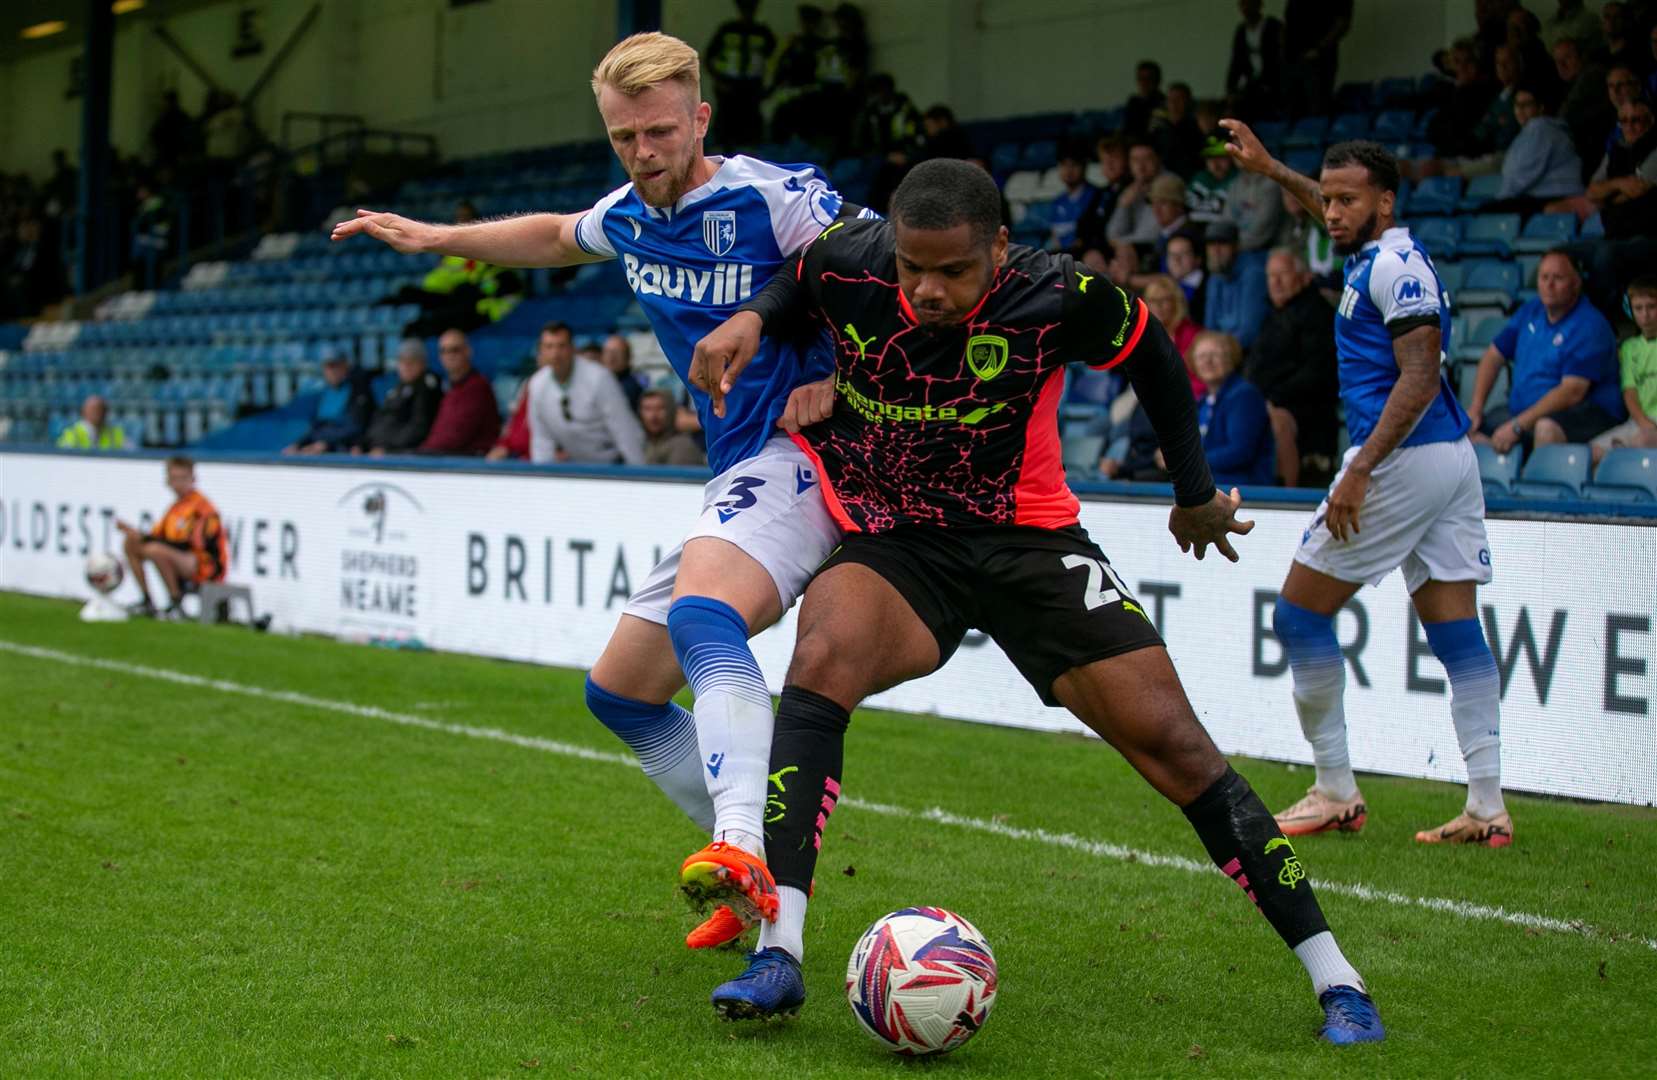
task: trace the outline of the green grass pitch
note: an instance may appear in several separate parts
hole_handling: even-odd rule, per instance
[[[1097,741],[871,712],[858,713],[848,741],[845,802],[829,826],[807,937],[808,1004],[796,1022],[730,1026],[715,1021],[706,994],[742,966],[738,953],[689,953],[681,939],[693,921],[672,887],[678,863],[701,840],[583,709],[580,673],[176,624],[80,625],[71,604],[0,596],[0,1076],[743,1077],[980,1076],[1652,1076],[1657,1040],[1657,811],[1514,796],[1517,845],[1508,851],[1418,849],[1411,835],[1457,810],[1459,787],[1368,776],[1369,822],[1361,836],[1311,837],[1298,845],[1339,939],[1369,981],[1390,1030],[1385,1044],[1337,1050],[1314,1041],[1319,1014],[1302,970],[1236,888],[1219,875],[1120,851],[1204,859],[1185,822]],[[857,1029],[841,990],[846,955],[866,924],[890,909],[918,902],[955,908],[985,931],[1001,963],[1001,994],[985,1031],[954,1056],[905,1065]],[[1238,761],[1269,805],[1292,801],[1310,780],[1306,769]],[[218,687],[165,680],[157,670],[222,682]]]

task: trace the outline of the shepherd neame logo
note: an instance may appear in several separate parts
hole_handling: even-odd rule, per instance
[[[424,510],[419,501],[406,489],[377,480],[349,489],[336,503],[348,516],[347,536],[354,542],[340,551],[340,602],[345,625],[365,630],[408,630],[406,624],[419,616],[419,561],[412,549],[413,526]]]

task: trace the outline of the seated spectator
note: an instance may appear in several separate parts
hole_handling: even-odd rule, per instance
[[[1124,240],[1110,242],[1106,273],[1114,282],[1131,282],[1140,271],[1141,257],[1136,246],[1132,242]]]
[[[124,554],[141,598],[128,612],[141,617],[182,618],[181,603],[187,588],[211,581],[222,581],[229,564],[228,545],[219,514],[211,502],[196,489],[193,459],[185,456],[171,456],[165,462],[166,483],[176,499],[153,529],[146,533],[117,518],[116,525],[124,536]],[[154,565],[162,577],[170,604],[159,616],[152,601],[146,575],[146,565]]]
[[[1247,122],[1278,111],[1283,65],[1283,25],[1275,16],[1263,16],[1263,0],[1240,0],[1238,5],[1242,20],[1234,31],[1225,87],[1235,113]]]
[[[1165,274],[1155,274],[1148,277],[1141,294],[1149,312],[1161,322],[1182,357],[1188,360],[1188,350],[1193,340],[1204,328],[1191,319],[1183,290],[1173,278]],[[1193,375],[1192,382],[1194,397],[1200,385]]]
[[[1162,76],[1161,66],[1155,60],[1143,60],[1136,66],[1135,77],[1136,92],[1125,101],[1123,129],[1129,136],[1142,137],[1150,131],[1153,113],[1165,103],[1165,97],[1160,87]]]
[[[523,461],[531,459],[531,442],[528,418],[529,386],[533,372],[518,387],[508,423],[496,443],[485,456],[488,461],[513,459]],[[574,353],[573,332],[566,322],[555,320],[543,326],[538,337],[535,361],[536,370],[543,369]]]
[[[60,449],[99,450],[120,450],[126,448],[125,433],[119,426],[107,426],[108,404],[102,396],[94,394],[87,397],[81,407],[79,420],[62,432],[56,444]]]
[[[1474,441],[1485,442],[1504,452],[1523,442],[1528,453],[1532,444],[1587,443],[1626,418],[1616,367],[1616,341],[1608,321],[1582,294],[1582,277],[1567,254],[1556,250],[1542,257],[1537,280],[1539,296],[1520,307],[1480,358],[1470,413]],[[1500,368],[1511,360],[1511,387],[1507,406],[1486,412],[1485,405]]]
[[[0,292],[0,318],[33,317],[41,314],[44,308],[61,300],[68,291],[63,266],[55,245],[46,240],[41,219],[26,211],[18,221],[8,254],[3,263],[5,277]]]
[[[1141,140],[1131,145],[1128,155],[1130,182],[1122,191],[1107,226],[1107,236],[1110,241],[1124,240],[1148,246],[1155,244],[1159,230],[1156,219],[1152,214],[1149,200],[1151,183],[1168,174],[1164,173],[1160,157],[1152,143]]]
[[[1591,61],[1607,68],[1626,66],[1635,71],[1640,67],[1640,44],[1631,33],[1626,4],[1618,0],[1609,0],[1601,6],[1600,19],[1602,41],[1599,47],[1590,51],[1589,57]]]
[[[631,346],[626,337],[618,333],[612,333],[606,337],[601,347],[599,362],[614,376],[621,387],[631,410],[637,412],[639,400],[649,383],[631,368]]]
[[[1482,209],[1484,213],[1504,212],[1533,213],[1550,201],[1583,194],[1582,166],[1569,130],[1563,121],[1553,115],[1550,101],[1533,88],[1523,87],[1515,96],[1515,115],[1520,124],[1520,132],[1508,149],[1501,164],[1502,182],[1495,201]]]
[[[1603,433],[1592,441],[1592,455],[1597,464],[1610,449],[1621,447],[1657,448],[1657,276],[1649,275],[1635,280],[1626,291],[1626,300],[1638,331],[1622,343],[1619,350],[1622,395],[1630,420]]]
[[[1204,138],[1193,114],[1191,88],[1187,83],[1177,82],[1169,86],[1163,106],[1153,111],[1149,135],[1156,145],[1167,170],[1182,178],[1189,178],[1200,169]]]
[[[1617,132],[1592,176],[1583,196],[1551,203],[1549,210],[1575,212],[1584,219],[1606,207],[1638,199],[1650,192],[1657,181],[1657,129],[1651,104],[1643,98],[1636,97],[1619,108]]]
[[[1518,92],[1524,69],[1517,49],[1504,43],[1495,50],[1494,59],[1497,86],[1482,115],[1458,140],[1452,133],[1445,134],[1446,146],[1459,155],[1400,162],[1401,174],[1411,178],[1445,175],[1470,177],[1500,172],[1504,154],[1518,134],[1520,126],[1514,111],[1514,99]]]
[[[1205,388],[1198,401],[1198,421],[1206,456],[1216,484],[1223,488],[1243,484],[1272,484],[1277,452],[1265,399],[1239,372],[1242,348],[1232,335],[1210,330],[1200,333],[1191,345],[1191,366]],[[1159,449],[1157,465],[1163,466]]]
[[[1070,250],[1075,243],[1079,221],[1085,215],[1099,196],[1098,189],[1085,181],[1086,154],[1080,146],[1068,143],[1060,154],[1057,169],[1059,179],[1064,188],[1051,202],[1051,231],[1046,245],[1049,250],[1058,251]]]
[[[948,106],[940,103],[932,106],[924,113],[922,121],[924,134],[917,160],[928,160],[938,158],[955,158],[964,159],[976,156],[976,152],[968,135],[958,124],[952,109]]]
[[[1229,333],[1246,347],[1251,347],[1264,321],[1268,305],[1265,276],[1257,262],[1250,264],[1239,261],[1238,228],[1231,221],[1220,221],[1209,227],[1205,235],[1206,262],[1208,271],[1204,309],[1204,323],[1207,328]]]
[[[388,453],[407,453],[415,451],[425,440],[440,409],[443,393],[439,379],[429,368],[425,346],[418,339],[404,339],[400,344],[396,362],[398,381],[374,413],[360,448],[376,457]]]
[[[1239,232],[1239,246],[1246,259],[1252,257],[1259,264],[1264,255],[1249,255],[1268,250],[1274,243],[1283,223],[1286,191],[1265,175],[1241,170],[1227,188],[1224,216],[1236,226]],[[1224,152],[1224,131],[1213,142]]]
[[[412,337],[427,337],[450,328],[469,331],[505,317],[522,298],[524,283],[518,271],[459,256],[444,256],[437,266],[427,273],[420,286],[407,286],[377,302],[383,305],[416,304],[424,313],[405,328],[405,335]],[[468,201],[457,204],[454,221],[457,226],[477,221],[477,211]]]
[[[1554,42],[1551,50],[1563,92],[1558,110],[1559,117],[1572,134],[1579,161],[1592,161],[1599,152],[1615,123],[1615,112],[1607,101],[1606,72],[1602,67],[1586,62],[1581,44],[1577,40],[1566,37]]]
[[[353,368],[346,356],[330,347],[323,355],[321,366],[325,387],[319,397],[308,429],[300,438],[283,450],[284,454],[315,454],[346,451],[362,439],[374,411],[373,392],[367,375]]]
[[[1584,0],[1558,0],[1556,12],[1541,23],[1541,39],[1550,49],[1562,40],[1571,39],[1581,43],[1586,50],[1598,49],[1603,43],[1600,17],[1587,9]]]
[[[1202,168],[1193,175],[1187,187],[1187,208],[1191,220],[1205,225],[1226,217],[1228,192],[1238,179],[1236,165],[1225,148],[1225,139],[1214,137],[1205,142],[1201,152]],[[1274,190],[1277,186],[1268,179]]]
[[[1448,52],[1448,65],[1453,80],[1441,106],[1431,120],[1427,132],[1437,154],[1443,158],[1470,156],[1479,152],[1474,132],[1487,111],[1492,99],[1498,95],[1498,87],[1489,80],[1480,63],[1475,42],[1467,37],[1456,41]]]
[[[1174,279],[1180,286],[1186,299],[1191,318],[1200,324],[1202,320],[1206,294],[1206,273],[1198,239],[1191,231],[1183,231],[1170,238],[1165,253],[1165,268],[1168,276]],[[1135,282],[1136,288],[1141,283]]]
[[[644,438],[644,464],[651,465],[682,466],[692,467],[706,465],[706,458],[696,440],[689,434],[675,430],[673,397],[666,390],[648,389],[641,394],[638,415]]]
[[[1283,214],[1274,246],[1289,248],[1300,253],[1313,276],[1314,282],[1327,301],[1333,306],[1344,284],[1342,277],[1342,262],[1335,254],[1333,244],[1322,222],[1311,216],[1286,187],[1280,194],[1280,204]]]
[[[499,436],[501,425],[498,405],[490,381],[472,367],[470,345],[464,333],[451,327],[439,337],[440,360],[448,376],[449,384],[429,433],[418,449],[419,453],[464,456],[481,456],[487,453]],[[533,402],[531,413],[533,434]]]
[[[1109,243],[1108,225],[1120,197],[1131,181],[1129,173],[1127,144],[1118,136],[1109,135],[1100,138],[1095,147],[1096,158],[1103,178],[1103,185],[1097,188],[1097,195],[1078,221],[1076,244],[1079,249],[1096,248],[1105,249]]]
[[[616,378],[601,364],[580,355],[559,351],[547,366],[536,371],[528,385],[528,414],[531,442],[530,460],[540,463],[555,462],[644,465],[643,435],[637,415],[628,407],[625,394]]]
[[[1153,181],[1149,190],[1149,201],[1152,219],[1157,231],[1153,238],[1154,252],[1159,258],[1165,254],[1166,245],[1173,236],[1186,229],[1190,223],[1186,210],[1186,185],[1175,176],[1165,175]]]
[[[1321,479],[1331,473],[1337,444],[1339,393],[1338,368],[1334,338],[1334,310],[1318,289],[1301,252],[1281,247],[1269,253],[1266,271],[1267,291],[1272,306],[1247,357],[1243,375],[1265,396],[1277,450],[1277,472],[1285,486],[1300,486],[1304,465]]]

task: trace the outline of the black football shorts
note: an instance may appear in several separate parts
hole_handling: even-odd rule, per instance
[[[938,640],[940,668],[949,659],[969,629],[983,630],[995,641],[1048,706],[1059,705],[1051,690],[1056,679],[1071,669],[1134,650],[1163,644],[1155,626],[1080,525],[1059,529],[995,525],[964,527],[905,525],[883,533],[850,533],[818,572],[846,563],[865,565],[893,585]]]

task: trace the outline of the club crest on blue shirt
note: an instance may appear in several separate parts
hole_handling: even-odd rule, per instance
[[[734,248],[736,228],[736,212],[731,210],[722,211],[704,211],[703,216],[703,239],[709,251],[716,257],[723,257]]]

